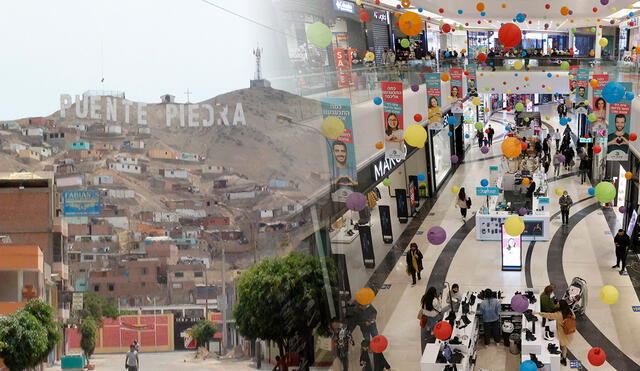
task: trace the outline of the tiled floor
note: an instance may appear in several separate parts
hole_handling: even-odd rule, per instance
[[[549,261],[551,241],[536,243],[531,254],[530,274],[534,289],[540,290],[550,283],[549,270],[561,263],[567,283],[577,275],[587,280],[589,293],[586,313],[591,322],[612,344],[626,354],[632,362],[640,363],[640,348],[634,335],[640,332],[640,316],[630,306],[639,305],[638,298],[628,276],[622,276],[610,268],[615,260],[611,233],[603,212],[589,199],[577,204],[572,210],[576,224],[565,237],[559,233],[557,239],[563,243],[562,262]],[[483,177],[488,177],[488,166],[500,164],[500,144],[498,141],[485,156],[475,146],[469,151],[465,162],[452,177],[419,229],[426,232],[431,226],[442,226],[448,233],[448,240],[440,246],[429,245],[424,234],[415,236],[412,241],[417,243],[424,255],[425,270],[421,281],[413,288],[406,275],[404,259],[400,259],[385,281],[391,288],[379,292],[374,304],[378,311],[378,328],[390,341],[385,355],[394,370],[419,370],[420,352],[420,334],[416,317],[420,298],[427,288],[427,283],[437,261],[449,240],[463,225],[458,209],[453,206],[454,196],[448,189],[454,185],[473,189]],[[463,238],[454,242],[456,249],[446,273],[446,281],[460,284],[462,291],[491,287],[497,289],[526,288],[525,270],[518,272],[501,272],[500,267],[500,250],[497,242],[476,241],[474,231],[466,228],[457,234]],[[480,346],[477,369],[482,367],[492,370],[517,370],[518,357],[510,355],[506,347],[492,345],[488,347]],[[581,185],[578,176],[567,176],[552,182],[550,186],[552,193],[557,186],[567,190],[575,202],[588,197],[588,184]],[[587,340],[597,339],[596,335],[586,331],[575,336],[569,350],[588,367],[587,353],[590,348],[600,344],[589,344]],[[599,299],[599,289],[606,284],[615,285],[620,292],[620,300],[614,305],[603,304]],[[549,125],[560,128],[554,106],[542,106],[542,116],[550,115]],[[551,221],[552,236],[562,227],[558,218]],[[557,197],[552,196],[551,214],[558,212]],[[358,352],[353,350],[351,367],[357,369]],[[615,369],[609,362],[598,368],[609,371]],[[522,250],[524,255],[530,243],[525,243]],[[494,124],[496,131],[500,134],[503,129]],[[615,354],[609,354],[609,359],[617,358]],[[474,206],[480,205],[474,196]],[[502,113],[493,117],[500,120]],[[359,337],[360,333],[357,329],[354,334]]]

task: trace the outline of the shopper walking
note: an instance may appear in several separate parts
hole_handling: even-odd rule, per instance
[[[554,173],[557,178],[560,174],[560,172],[562,165],[563,161],[562,160],[562,155],[559,150],[556,150],[556,152],[553,158],[554,172]]]
[[[562,300],[559,303],[559,311],[550,313],[546,312],[534,312],[533,315],[539,315],[549,320],[555,320],[557,328],[556,333],[560,342],[561,352],[561,364],[566,367],[567,363],[567,348],[573,339],[573,333],[575,333],[575,315],[566,301]]]
[[[614,239],[616,258],[616,264],[611,268],[621,268],[619,273],[621,276],[624,272],[626,267],[626,257],[627,253],[630,243],[630,238],[623,229],[619,229],[619,230]]]
[[[361,343],[360,365],[362,367],[362,371],[372,371],[372,364],[369,352],[370,343],[371,342],[367,340],[363,340]]]
[[[572,207],[573,202],[569,195],[567,191],[565,190],[559,200],[560,207],[562,216],[562,223],[563,225],[567,225],[569,221],[569,212],[571,205]]]
[[[471,198],[466,196],[465,188],[463,187],[459,189],[458,198],[456,201],[456,206],[460,208],[460,210],[462,217],[462,221],[465,222],[466,220],[467,213],[467,209],[471,207]]]
[[[478,310],[482,315],[482,319],[484,328],[484,344],[489,346],[491,337],[492,335],[497,345],[500,343],[500,330],[499,325],[501,306],[491,289],[487,288],[484,292],[484,298],[479,305]]]
[[[564,164],[566,170],[571,170],[574,164],[573,160],[575,155],[573,148],[569,145],[564,149],[563,154],[565,156],[565,160]]]
[[[128,371],[138,371],[139,367],[139,361],[138,354],[133,343],[130,346],[130,351],[126,353],[125,362],[125,369]]]
[[[423,254],[418,249],[418,245],[415,243],[411,243],[410,248],[407,254],[406,258],[407,268],[407,272],[412,278],[412,285],[416,285],[416,275],[418,280],[422,279],[421,278],[421,272],[423,269],[423,264],[422,262],[423,258]]]
[[[433,339],[433,329],[438,321],[441,317],[441,313],[443,312],[442,303],[439,297],[438,297],[436,288],[432,286],[428,288],[428,289],[421,299],[421,305],[422,313],[426,318],[426,324],[424,328],[422,328],[421,335],[421,341],[422,348],[423,350],[428,340]]]
[[[331,322],[332,337],[333,341],[332,343],[336,358],[339,359],[342,366],[341,371],[348,371],[349,362],[348,355],[349,349],[349,345],[355,345],[352,337],[350,332],[344,324],[338,320],[334,318]]]
[[[581,180],[581,184],[584,184],[588,176],[588,172],[591,166],[591,161],[587,154],[581,160],[579,167],[579,171]]]
[[[541,312],[554,312],[558,309],[558,305],[554,303],[552,297],[551,299],[551,295],[553,292],[554,288],[552,285],[548,285],[541,294],[540,297]]]
[[[477,141],[478,139],[478,144],[479,148],[482,147],[484,138],[484,134],[482,130],[478,130],[476,135]]]
[[[562,137],[562,136],[559,129],[558,130],[557,128],[555,133],[554,131],[553,138],[555,141],[556,149],[559,149],[560,144],[560,140]]]
[[[378,371],[389,370],[391,369],[391,367],[385,358],[382,352],[378,353],[374,353],[373,355],[374,363],[374,371]]]
[[[376,320],[377,316],[377,311],[371,303],[367,305],[359,305],[356,311],[356,319],[357,323],[360,327],[362,334],[364,340],[370,340],[371,337],[378,335]]]
[[[567,112],[568,110],[566,104],[563,102],[561,102],[557,107],[557,111],[560,119],[567,116]]]
[[[491,125],[489,125],[487,130],[488,145],[491,146],[492,146],[493,138],[495,134],[495,130],[493,129]]]

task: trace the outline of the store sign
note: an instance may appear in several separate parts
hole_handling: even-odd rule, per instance
[[[538,199],[538,203],[541,205],[546,205],[550,204],[550,199],[547,197],[542,197]]]
[[[338,87],[348,87],[350,84],[350,74],[349,70],[351,70],[351,60],[348,56],[344,49],[334,49],[334,60],[337,72],[338,80]]]
[[[588,138],[580,137],[579,142],[582,143],[591,143],[593,142],[593,138]]]
[[[346,13],[353,14],[355,13],[355,4],[349,1],[343,0],[334,0],[334,9],[338,11]]]
[[[73,292],[72,297],[72,310],[74,311],[78,311],[83,309],[83,303],[84,293],[82,292]]]
[[[380,179],[384,177],[393,169],[402,162],[402,160],[389,158],[385,158],[380,160],[375,164],[373,168],[374,174],[374,179],[376,182]]]
[[[388,21],[388,19],[387,12],[375,11],[373,13],[374,18],[380,21],[380,22],[387,23]]]
[[[78,190],[76,191],[63,191],[63,211],[65,216],[96,216],[101,214],[100,190]]]
[[[497,187],[476,187],[476,195],[479,196],[498,196],[501,190]]]

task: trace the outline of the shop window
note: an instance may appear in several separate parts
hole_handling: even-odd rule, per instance
[[[197,278],[202,278],[203,276],[203,272],[201,271],[198,271],[194,272],[194,277]]]
[[[183,278],[184,276],[184,272],[175,272],[174,275],[174,277],[179,278]]]

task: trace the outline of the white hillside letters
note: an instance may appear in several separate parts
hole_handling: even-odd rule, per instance
[[[100,120],[104,122],[122,122],[129,124],[133,122],[138,125],[164,126],[168,127],[193,128],[220,126],[243,126],[247,125],[242,103],[238,101],[235,106],[220,103],[210,104],[206,103],[200,104],[176,104],[172,103],[152,105],[111,96],[85,96],[76,95],[74,100],[70,94],[61,94],[60,99],[60,119],[81,119]],[[164,123],[155,121],[161,120],[161,115],[148,115],[148,110],[163,109],[157,106],[164,106]],[[71,108],[75,102],[75,109]],[[137,112],[132,112],[133,108]]]

